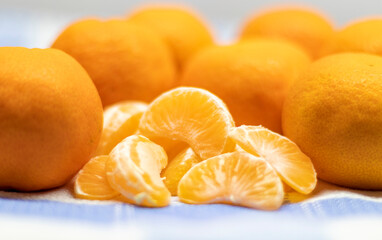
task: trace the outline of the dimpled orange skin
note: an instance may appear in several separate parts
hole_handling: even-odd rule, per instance
[[[74,59],[60,50],[50,49],[34,49],[3,47],[0,50],[0,104],[0,188],[24,191],[32,191],[51,188],[63,185],[87,162],[97,146],[102,130],[102,105],[97,90],[86,72]]]
[[[237,127],[243,124],[252,125],[262,125],[276,132],[281,132],[281,112],[284,99],[289,86],[294,80],[310,63],[310,59],[306,53],[296,45],[282,40],[259,39],[255,39],[250,41],[245,41],[232,45],[211,47],[197,54],[189,64],[185,70],[180,83],[185,86],[193,86],[203,88],[208,90],[220,97],[226,104],[232,115],[235,120]]]
[[[382,18],[378,19],[371,19],[367,20],[359,21],[348,26],[343,29],[336,34],[336,52],[363,52],[376,54],[382,57],[382,36],[380,33],[380,29],[382,29]]]
[[[284,134],[298,145],[304,153],[310,157],[320,178],[329,182],[348,187],[366,189],[382,189],[382,150],[381,146],[382,138],[382,58],[377,56],[359,53],[349,53],[328,56],[315,62],[299,80],[295,82],[286,100],[283,115],[283,126]]]
[[[123,100],[139,100],[149,102],[162,92],[171,88],[175,83],[175,66],[169,49],[160,36],[148,29],[122,20],[114,20],[104,21],[89,19],[74,23],[65,29],[52,45],[53,48],[61,49],[74,57],[87,71],[94,82],[101,97],[104,107]]]
[[[213,38],[207,26],[192,10],[173,6],[154,6],[150,7],[145,7],[134,12],[129,16],[128,20],[149,27],[161,35],[170,47],[176,60],[179,69],[183,69],[190,58],[198,51],[213,44]]]
[[[304,8],[295,8],[290,7],[286,8],[282,8],[270,9],[260,14],[254,16],[249,19],[242,30],[241,37],[244,38],[264,36],[271,37],[281,38],[289,40],[301,46],[315,59],[321,57],[330,53],[333,39],[334,30],[332,25],[324,16],[312,10]]]

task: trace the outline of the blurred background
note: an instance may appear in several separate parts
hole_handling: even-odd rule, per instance
[[[74,20],[88,16],[95,16],[106,18],[126,15],[129,11],[138,6],[153,3],[166,3],[183,5],[187,5],[193,8],[201,14],[213,29],[216,38],[221,42],[227,42],[235,38],[241,26],[248,16],[262,9],[275,5],[285,5],[289,4],[310,6],[319,10],[331,19],[334,23],[336,27],[341,27],[353,20],[375,15],[381,15],[382,11],[382,0],[307,0],[291,1],[269,0],[233,0],[229,1],[215,0],[195,0],[161,1],[117,0],[4,0],[0,0],[0,46],[14,46],[37,47],[42,48],[49,47],[54,39],[67,24]]]

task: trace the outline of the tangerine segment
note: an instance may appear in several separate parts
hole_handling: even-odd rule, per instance
[[[79,172],[75,180],[74,187],[75,197],[78,198],[97,200],[105,200],[113,198],[121,194],[110,187],[110,186],[107,180],[105,168],[106,162],[110,157],[104,155],[102,156],[98,156],[91,159]]]
[[[178,154],[189,146],[184,142],[176,140],[172,140],[168,138],[164,137],[153,137],[149,139],[158,145],[162,146],[166,153],[169,160],[174,159]],[[140,134],[139,131],[138,134]]]
[[[234,152],[220,155],[206,160],[199,163],[190,169],[183,177],[180,181],[178,187],[178,197],[182,202],[194,204],[219,203],[223,203],[244,206],[257,209],[270,210],[278,209],[281,205],[283,201],[284,194],[282,182],[275,171],[266,161],[259,157],[257,157],[245,152]]]
[[[137,131],[140,119],[143,113],[147,108],[147,104],[143,102],[137,101],[125,101],[111,106],[105,109],[104,114],[104,119],[103,130],[99,144],[95,155],[102,155],[109,154],[112,149],[120,142],[125,138],[133,134]]]
[[[169,191],[170,191],[171,195],[176,196],[177,194],[178,184],[180,180],[188,170],[196,164],[200,162],[201,160],[194,152],[191,148],[186,148],[188,149],[185,149],[176,156],[168,165],[163,171],[161,175],[164,179],[164,182]]]
[[[151,207],[162,207],[168,205],[171,197],[170,193],[165,186],[161,179],[160,174],[161,170],[167,165],[167,155],[162,147],[154,143],[144,136],[138,135],[133,135],[126,138],[113,149],[109,156],[110,158],[106,165],[106,172],[107,178],[111,187],[120,193],[132,203],[137,205]]]
[[[246,151],[256,156],[261,156],[273,166],[283,180],[291,187],[298,192],[305,194],[311,193],[315,188],[317,181],[316,173],[310,158],[303,153],[296,144],[287,138],[260,126],[247,126],[243,125],[235,128],[234,127],[230,133],[230,137],[234,139],[238,145]]]
[[[218,155],[223,152],[227,141],[229,131],[234,125],[232,117],[222,100],[211,93],[203,89],[187,87],[181,87],[169,91],[161,95],[150,104],[147,111],[143,115],[140,122],[139,129],[140,133],[150,138],[164,137],[185,142],[194,150],[197,155],[204,159]]]

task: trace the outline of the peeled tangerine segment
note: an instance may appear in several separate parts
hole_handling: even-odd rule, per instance
[[[113,149],[109,155],[109,159],[106,165],[106,172],[107,178],[111,187],[120,193],[126,198],[128,202],[141,206],[152,207],[161,207],[169,205],[171,195],[160,178],[160,171],[167,165],[167,155],[162,147],[154,143],[144,136],[137,135],[133,135],[126,138]]]
[[[110,187],[107,179],[105,167],[107,162],[109,158],[108,156],[98,156],[91,159],[79,172],[76,178],[74,186],[75,197],[79,198],[97,200],[105,200],[113,198],[121,194]]]
[[[149,106],[147,110],[143,115],[140,122],[139,129],[140,133],[152,139],[162,137],[185,142],[194,150],[197,155],[204,159],[218,155],[223,152],[228,136],[229,131],[234,125],[231,115],[223,102],[217,97],[211,93],[203,89],[187,87],[181,87],[169,91],[156,98]]]
[[[180,180],[188,170],[196,164],[200,162],[201,160],[194,152],[191,148],[187,148],[182,151],[173,159],[170,162],[167,166],[163,171],[162,174],[163,179],[164,177],[164,182],[166,186],[169,190],[171,194],[171,195],[176,196],[177,192],[178,184]]]
[[[183,177],[180,181],[178,187],[178,197],[182,202],[194,204],[219,203],[223,203],[243,206],[265,210],[273,210],[277,209],[282,205],[284,194],[282,182],[275,171],[266,161],[259,157],[257,157],[245,152],[235,152],[220,155],[206,160],[199,163],[190,169]]]
[[[280,135],[260,126],[247,126],[243,125],[232,129],[230,136],[244,150],[256,156],[261,156],[274,167],[282,179],[286,183],[295,190],[303,194],[310,194],[314,189],[317,182],[316,172],[310,158],[303,153],[296,144],[287,138]]]
[[[104,118],[103,131],[101,137],[100,142],[95,155],[102,155],[109,154],[112,149],[120,142],[125,138],[136,133],[139,123],[141,117],[143,113],[147,108],[148,105],[146,103],[138,101],[125,101],[113,105],[105,109],[104,114]]]

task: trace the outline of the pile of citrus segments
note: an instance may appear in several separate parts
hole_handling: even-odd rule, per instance
[[[223,101],[211,93],[203,89],[188,87],[179,87],[164,93],[149,104],[131,101],[118,103],[106,109],[104,113],[104,128],[96,156],[89,161],[78,174],[75,181],[75,196],[79,198],[98,200],[117,200],[144,207],[163,207],[171,204],[171,196],[177,196],[181,202],[192,204],[200,204],[219,203],[236,205],[265,210],[276,210],[283,204],[285,189],[289,187],[300,194],[309,194],[314,190],[317,180],[315,170],[310,159],[290,140],[261,126],[245,126],[235,127],[234,120]]]

